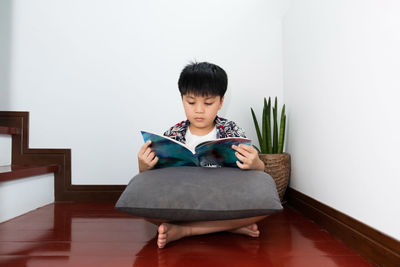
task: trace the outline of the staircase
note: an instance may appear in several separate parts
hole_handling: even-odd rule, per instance
[[[29,112],[18,112],[0,111],[0,222],[5,221],[47,204],[52,203],[62,195],[62,190],[61,183],[65,180],[66,174],[70,173],[70,149],[33,149],[29,148]]]

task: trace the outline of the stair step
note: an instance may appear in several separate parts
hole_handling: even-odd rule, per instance
[[[0,182],[28,177],[49,173],[53,173],[58,171],[59,167],[57,164],[51,164],[47,165],[34,166],[20,165],[14,165],[0,166]]]
[[[4,126],[0,126],[0,134],[8,134],[10,135],[19,134],[20,132],[19,128],[13,127]]]

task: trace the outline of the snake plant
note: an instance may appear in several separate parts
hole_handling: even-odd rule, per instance
[[[280,120],[279,133],[278,132],[278,115],[277,117],[278,110],[277,97],[275,97],[275,101],[274,106],[272,109],[273,124],[273,128],[271,130],[271,99],[269,96],[268,103],[265,97],[264,100],[264,104],[262,116],[262,120],[261,129],[260,128],[255,114],[253,109],[251,107],[251,112],[256,130],[260,148],[254,146],[258,151],[259,153],[266,154],[279,154],[283,152],[286,122],[285,105],[282,107]]]

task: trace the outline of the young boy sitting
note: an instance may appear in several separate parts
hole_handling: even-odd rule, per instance
[[[168,136],[193,148],[198,144],[205,141],[218,138],[233,137],[245,137],[244,131],[233,122],[217,116],[217,113],[222,107],[227,86],[227,76],[225,71],[218,66],[207,62],[189,64],[182,71],[178,83],[187,120],[176,124],[163,134]],[[165,221],[148,220],[153,223],[159,225],[158,232],[158,239],[157,243],[159,248],[163,248],[169,242],[193,235],[198,235],[224,231],[247,235],[253,237],[258,237],[260,233],[258,229],[257,222],[265,218],[266,216],[255,217],[229,220],[193,222],[176,224],[172,224]],[[242,169],[264,170],[264,163],[259,159],[257,150],[251,146],[243,145],[232,146],[238,159],[236,162],[237,166]],[[143,145],[138,154],[139,170],[141,172],[152,169],[156,164],[158,160],[157,156],[151,148],[151,140]]]

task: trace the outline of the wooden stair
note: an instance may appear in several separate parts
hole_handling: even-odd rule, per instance
[[[0,166],[0,182],[8,181],[18,179],[39,175],[50,173],[54,173],[58,171],[59,166],[56,164],[48,164],[26,165],[21,165],[14,164],[10,165]],[[17,135],[21,133],[20,129],[16,127],[4,126],[0,126],[0,134],[11,135]]]
[[[14,127],[0,126],[0,134],[6,134],[10,135],[19,134],[20,132],[20,130],[18,128]]]
[[[29,112],[15,111],[0,111],[0,133],[11,134],[12,138],[12,150],[11,171],[7,171],[6,174],[0,174],[0,176],[7,177],[4,179],[18,179],[23,177],[14,172],[13,166],[24,166],[31,169],[32,168],[41,167],[41,169],[54,170],[54,165],[58,165],[58,169],[54,173],[55,183],[55,201],[72,201],[93,202],[116,201],[127,185],[73,185],[71,179],[71,149],[33,149],[29,147]],[[15,171],[20,173],[29,172],[26,170],[22,171],[16,167]]]
[[[58,170],[59,166],[55,164],[50,164],[46,165],[38,165],[34,166],[18,165],[12,165],[0,166],[0,182],[8,181],[18,179],[34,176],[39,175],[50,173],[56,173]]]
[[[62,197],[64,187],[62,186],[66,177],[70,177],[70,149],[33,149],[29,147],[29,112],[0,111],[0,134],[11,135],[12,140],[11,153],[11,164],[6,166],[0,166],[0,182],[8,181],[23,178],[50,173],[54,173],[55,180],[54,185],[56,201]]]

